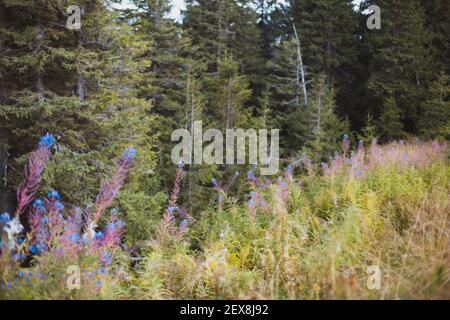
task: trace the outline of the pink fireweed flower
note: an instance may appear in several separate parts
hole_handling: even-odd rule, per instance
[[[136,155],[136,148],[128,147],[124,152],[118,162],[114,175],[108,180],[102,182],[98,196],[96,198],[95,205],[96,209],[94,213],[93,218],[91,222],[94,226],[96,224],[104,210],[110,205],[116,196],[119,190],[123,186],[124,182],[127,177],[132,165],[133,160]]]
[[[100,244],[104,247],[111,247],[119,245],[121,241],[122,236],[125,230],[125,223],[121,220],[120,220],[116,217],[118,216],[112,215],[109,221],[104,229],[104,237],[100,240]]]
[[[222,208],[222,204],[225,199],[225,196],[226,194],[224,190],[220,185],[214,177],[213,179],[212,177],[211,182],[218,194],[218,197],[217,197],[219,208]]]
[[[180,226],[177,226],[177,221],[175,213],[179,213],[180,217],[184,215],[188,216],[186,211],[182,210],[177,206],[177,202],[181,188],[181,185],[184,174],[183,168],[185,163],[181,162],[177,164],[177,168],[175,176],[174,183],[171,194],[169,200],[168,206],[163,215],[161,223],[161,227],[169,234],[173,236],[182,235],[184,232],[185,227],[184,226],[180,232]]]
[[[18,203],[15,215],[18,216],[24,211],[25,207],[31,203],[39,185],[44,168],[51,155],[50,149],[56,141],[51,134],[45,134],[40,140],[37,149],[31,153],[30,158],[25,170],[26,172],[26,180],[17,188],[17,199]]]

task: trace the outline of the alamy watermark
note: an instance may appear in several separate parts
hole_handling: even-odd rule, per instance
[[[67,280],[66,285],[68,290],[72,291],[73,290],[80,290],[81,288],[81,271],[79,266],[77,265],[72,265],[67,268],[66,272],[67,276]]]
[[[71,30],[80,30],[81,28],[81,15],[82,13],[80,7],[76,5],[69,5],[67,9],[67,14],[69,14],[69,16],[66,22],[66,27]]]
[[[368,11],[373,11],[373,13],[368,17],[366,25],[369,30],[375,30],[373,29],[380,30],[381,28],[381,9],[379,6],[375,5],[372,5],[367,8]]]
[[[377,290],[381,289],[381,270],[379,266],[377,265],[372,265],[367,267],[367,274],[371,274],[370,275],[367,280],[367,288],[370,290]]]
[[[193,125],[193,133],[186,129],[178,129],[172,132],[171,141],[174,142],[180,141],[177,145],[173,147],[171,154],[172,161],[176,164],[181,161],[187,164],[215,164],[220,165],[225,163],[229,165],[236,164],[246,164],[246,145],[248,145],[248,164],[256,165],[260,165],[261,175],[274,175],[278,173],[279,167],[279,129],[270,129],[270,153],[269,150],[269,130],[265,129],[259,129],[258,132],[254,129],[226,129],[224,145],[224,135],[219,129],[208,129],[203,133],[202,121],[195,121]],[[207,145],[203,148],[203,142],[212,142]]]

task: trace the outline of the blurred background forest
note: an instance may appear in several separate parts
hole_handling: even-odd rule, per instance
[[[149,238],[166,205],[176,167],[170,160],[172,130],[190,128],[195,120],[202,120],[204,128],[280,128],[281,156],[287,165],[305,153],[318,162],[325,161],[339,149],[344,134],[348,134],[352,141],[378,139],[382,143],[402,139],[450,138],[450,4],[449,0],[367,0],[357,5],[349,0],[296,0],[286,1],[254,0],[187,0],[179,22],[170,18],[171,2],[167,0],[133,0],[131,6],[116,10],[119,1],[95,0],[0,0],[0,148],[1,208],[14,207],[14,189],[22,177],[23,167],[38,138],[49,131],[57,137],[56,150],[46,169],[41,189],[45,191],[53,187],[59,190],[68,204],[84,203],[91,204],[100,182],[111,169],[113,159],[127,146],[132,145],[138,150],[138,157],[128,180],[115,203],[125,215],[128,243],[135,244]],[[242,168],[235,166],[197,166],[187,166],[181,202],[194,214],[211,203],[211,178],[226,178]],[[66,29],[67,7],[76,3],[82,10],[80,31]],[[366,23],[371,13],[365,9],[374,3],[381,8],[381,30],[368,30]]]

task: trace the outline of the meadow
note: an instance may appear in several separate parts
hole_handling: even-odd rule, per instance
[[[213,178],[211,184],[216,194],[209,207],[201,212],[188,212],[178,203],[185,173],[183,163],[178,165],[167,207],[152,236],[140,250],[128,247],[122,240],[128,229],[123,214],[111,205],[127,178],[135,158],[140,156],[139,151],[128,147],[116,162],[116,169],[101,185],[93,207],[64,205],[60,195],[55,189],[42,196],[39,183],[55,142],[52,135],[41,137],[37,148],[31,153],[25,179],[17,190],[18,204],[16,212],[2,212],[0,218],[2,237],[0,262],[1,276],[0,299],[450,299],[450,259],[449,146],[447,142],[410,140],[381,145],[374,140],[366,146],[361,142],[354,148],[345,137],[341,149],[326,163],[315,163],[306,155],[291,164],[277,178],[259,177],[255,168],[245,173],[237,172],[223,183]],[[379,273],[378,283],[373,288],[373,269]]]

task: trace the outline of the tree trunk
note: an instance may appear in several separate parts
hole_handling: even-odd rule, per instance
[[[77,75],[76,94],[77,96],[79,101],[83,101],[85,98],[85,80],[83,75],[81,71],[79,69]],[[83,35],[81,30],[80,30],[76,32],[77,36],[77,49],[80,50],[83,44]]]
[[[304,67],[303,62],[301,51],[301,47],[300,40],[298,36],[295,24],[293,24],[294,33],[297,45],[297,66],[296,81],[297,85],[296,102],[297,106],[299,102],[299,92],[300,84],[299,73],[301,76],[301,82],[303,91],[305,107],[306,106],[308,105],[308,99],[306,86],[305,75]]]

